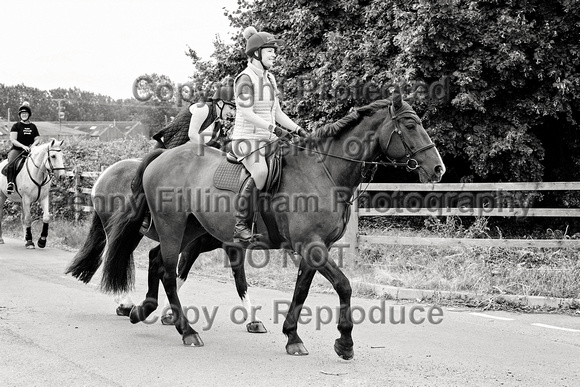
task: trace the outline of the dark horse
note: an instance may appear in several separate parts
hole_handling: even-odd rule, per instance
[[[144,160],[130,159],[120,161],[110,166],[102,172],[93,186],[91,194],[94,211],[90,229],[83,245],[67,268],[65,273],[70,274],[84,283],[89,283],[102,262],[102,257],[106,247],[109,220],[116,209],[132,206],[132,196],[131,183],[141,165],[146,165],[150,159],[157,157],[163,150],[157,150],[146,156]],[[129,316],[133,324],[143,320],[138,317],[143,314],[142,308],[149,309],[154,304],[153,310],[157,307],[159,278],[160,246],[158,245],[149,251],[149,261],[148,290],[145,303],[135,307],[127,292],[116,296],[122,302],[117,308],[117,315]],[[182,252],[178,267],[178,289],[183,285],[192,266],[201,253],[210,251],[222,247],[222,242],[207,234],[190,243]],[[247,312],[253,310],[248,292],[243,263],[240,261],[231,263],[238,294]],[[261,321],[257,320],[254,315],[254,319],[247,324],[247,328],[250,333],[265,333],[266,329]],[[153,224],[144,235],[153,240],[159,240]],[[173,317],[170,312],[161,316],[162,323],[166,325],[173,324]]]
[[[334,349],[341,358],[352,359],[353,353],[350,282],[329,255],[328,250],[344,233],[350,213],[350,201],[365,172],[371,167],[375,159],[382,155],[418,172],[421,182],[438,182],[446,170],[439,154],[413,109],[395,92],[392,99],[379,101],[358,109],[334,124],[321,128],[299,144],[289,145],[290,150],[284,157],[284,168],[277,193],[270,195],[269,215],[275,220],[274,228],[260,219],[257,224],[258,240],[247,248],[275,249],[282,248],[297,252],[301,257],[293,298],[283,326],[283,333],[288,337],[286,352],[293,355],[309,354],[297,333],[297,323],[314,275],[318,271],[332,284],[339,297],[340,307],[338,326],[340,337],[335,342]],[[143,167],[143,173],[136,176],[135,207],[116,212],[110,220],[111,230],[103,271],[102,288],[106,291],[126,290],[132,283],[127,271],[131,266],[130,255],[140,239],[139,227],[148,207],[157,229],[163,258],[160,266],[162,282],[176,318],[175,325],[185,345],[203,345],[198,333],[189,325],[176,291],[176,269],[179,252],[192,241],[209,235],[232,247],[233,214],[236,195],[232,192],[219,190],[213,186],[213,174],[225,157],[223,152],[209,148],[202,152],[194,145],[185,145],[165,152]],[[296,201],[297,206],[293,208],[291,200],[305,196],[315,199],[304,202]],[[245,247],[236,246],[243,253]]]

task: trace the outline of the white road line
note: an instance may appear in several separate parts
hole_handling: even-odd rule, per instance
[[[560,330],[571,332],[580,332],[580,330],[576,329],[559,327],[545,324],[539,323],[533,323],[530,325],[546,328]]]
[[[516,320],[512,318],[508,318],[496,316],[480,313],[473,312],[469,314],[476,316],[481,317],[494,319],[506,321],[513,321]]]

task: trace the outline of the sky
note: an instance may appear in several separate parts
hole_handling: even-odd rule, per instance
[[[56,88],[78,88],[82,90],[109,96],[116,99],[132,97],[132,83],[138,76],[153,73],[168,75],[174,84],[188,82],[194,70],[190,58],[185,55],[188,46],[195,50],[202,60],[209,60],[216,35],[226,42],[231,42],[230,36],[234,32],[222,8],[232,11],[237,8],[237,0],[17,0],[1,0],[0,8],[0,83],[9,86],[20,84],[45,90]]]

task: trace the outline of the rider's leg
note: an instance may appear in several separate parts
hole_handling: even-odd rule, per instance
[[[267,179],[268,171],[267,162],[262,150],[259,146],[259,142],[252,142],[252,149],[257,151],[248,155],[242,162],[251,176],[244,184],[241,189],[236,204],[235,213],[236,221],[234,229],[234,242],[248,242],[252,237],[251,227],[248,223],[251,218],[251,205],[254,191],[263,189]]]
[[[7,193],[10,194],[14,192],[15,170],[15,165],[14,160],[20,155],[21,151],[15,149],[11,149],[8,154],[7,169]]]

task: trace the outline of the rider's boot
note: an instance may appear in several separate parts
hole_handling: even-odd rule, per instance
[[[252,196],[256,187],[255,183],[252,177],[249,177],[240,190],[238,203],[244,203],[237,206],[235,215],[236,219],[234,230],[233,241],[237,243],[248,243],[252,238],[251,226],[248,224],[251,219],[251,206]]]
[[[13,193],[15,189],[14,180],[14,175],[13,164],[9,164],[6,172],[7,176],[7,180],[8,182],[6,190],[7,194],[11,194]]]

